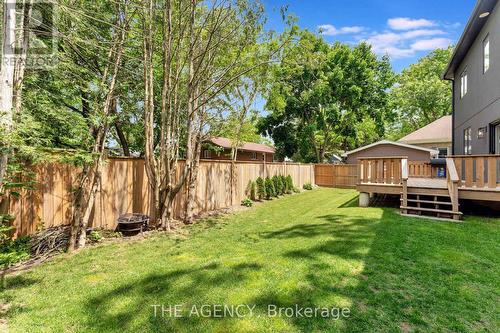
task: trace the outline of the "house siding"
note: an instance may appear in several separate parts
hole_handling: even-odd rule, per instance
[[[425,151],[411,148],[388,144],[381,144],[353,153],[349,154],[346,158],[346,164],[357,164],[359,158],[374,157],[390,157],[392,156],[399,157],[403,156],[408,157],[408,161],[415,161],[430,162],[431,157],[430,152]]]
[[[268,153],[256,152],[256,159],[253,158],[253,152],[249,151],[238,151],[237,157],[237,161],[260,162],[264,162],[264,153],[265,155],[265,162],[273,162],[274,154]],[[205,158],[202,151],[201,159],[222,160],[231,160],[231,149],[225,149],[220,152],[216,152],[210,149],[210,158]]]
[[[453,126],[454,136],[454,155],[464,154],[464,130],[470,127],[472,131],[472,154],[490,154],[491,126],[500,120],[500,12],[499,5],[495,6],[483,28],[455,73],[454,88],[454,122]],[[483,41],[489,35],[490,44],[490,69],[483,75]],[[462,99],[460,95],[461,82],[460,76],[467,68],[468,82],[468,92]],[[478,138],[478,130],[484,127],[488,130],[484,138]]]

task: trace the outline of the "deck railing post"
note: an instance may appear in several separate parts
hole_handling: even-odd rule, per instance
[[[406,207],[408,207],[408,159],[404,158],[401,161],[401,171],[402,191],[402,207],[403,205],[402,213],[407,215],[407,211]]]
[[[451,158],[447,158],[446,161],[447,175],[447,179],[448,189],[450,197],[452,204],[452,210],[454,214],[453,217],[455,219],[460,219],[459,210],[459,202],[458,197],[459,199],[458,189],[460,180],[455,166],[454,160]]]

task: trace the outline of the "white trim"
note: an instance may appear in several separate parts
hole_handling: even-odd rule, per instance
[[[439,153],[437,150],[431,149],[426,148],[408,144],[386,140],[381,140],[383,141],[376,142],[366,146],[361,147],[351,151],[342,154],[342,157],[347,157],[348,155],[371,148],[375,146],[386,144],[399,146],[402,147],[407,148],[424,151],[428,152],[435,155],[438,155]]]

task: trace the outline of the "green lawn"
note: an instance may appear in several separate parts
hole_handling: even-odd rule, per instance
[[[400,217],[392,208],[356,208],[356,191],[332,189],[320,189],[265,203],[247,211],[217,219],[205,221],[184,230],[184,235],[163,235],[142,241],[111,244],[87,249],[71,257],[64,256],[24,274],[9,279],[10,289],[0,295],[0,301],[11,305],[6,317],[11,332],[206,332],[306,332],[445,331],[460,332],[481,331],[500,332],[500,220],[468,217],[463,224]],[[332,318],[293,318],[269,316],[268,306],[290,307],[296,304],[300,307],[350,308],[350,317],[336,320]],[[202,304],[255,305],[252,317],[247,310],[245,318],[204,318],[188,314],[193,305],[199,310]],[[184,310],[182,318],[154,317],[154,304],[172,305],[180,304]]]

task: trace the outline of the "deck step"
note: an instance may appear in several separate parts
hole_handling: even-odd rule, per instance
[[[452,202],[438,201],[427,200],[411,199],[407,199],[408,202],[421,203],[430,204],[447,205],[452,205]],[[402,197],[400,200],[403,201]]]
[[[436,193],[438,194],[433,193],[411,192],[410,191],[406,194],[409,196],[411,195],[428,196],[434,196],[439,197],[450,198],[449,194],[444,194]],[[402,195],[403,195],[402,191],[401,194]]]
[[[401,206],[400,209],[407,210],[418,211],[429,212],[446,214],[455,215],[462,215],[462,213],[460,212],[456,212],[449,210],[436,209],[428,208],[417,207],[409,206]]]

